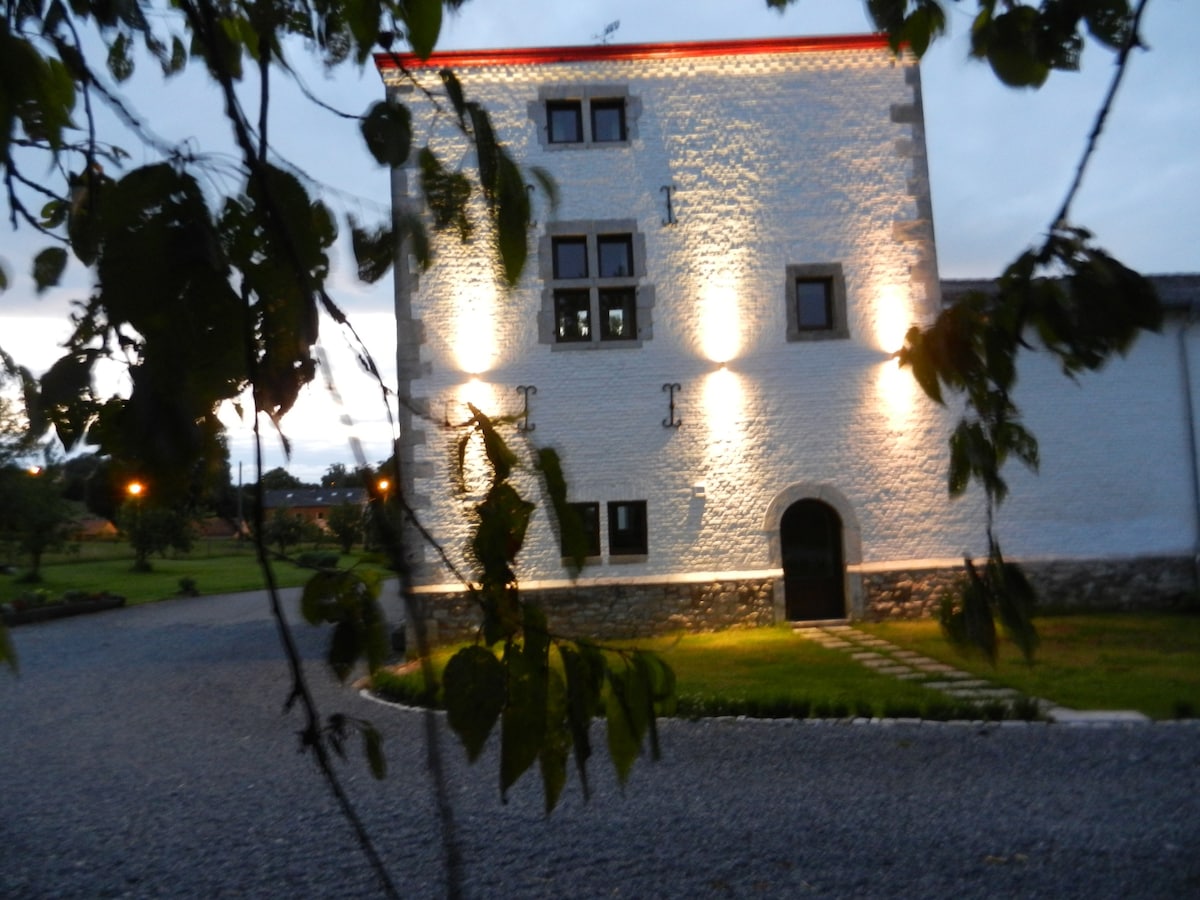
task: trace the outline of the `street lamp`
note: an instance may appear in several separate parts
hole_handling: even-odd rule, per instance
[[[134,479],[126,485],[126,492],[134,506],[132,527],[130,537],[135,555],[134,571],[149,571],[149,566],[146,560],[145,536],[141,532],[142,523],[141,502],[142,498],[146,491],[146,486]]]

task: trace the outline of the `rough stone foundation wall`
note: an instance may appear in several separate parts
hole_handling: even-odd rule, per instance
[[[636,638],[681,631],[696,632],[771,625],[775,620],[773,578],[694,583],[589,585],[572,588],[521,591],[524,599],[538,604],[545,611],[549,627],[557,634],[605,639]],[[1135,559],[1035,562],[1021,564],[1036,589],[1042,610],[1181,610],[1198,608],[1193,562],[1186,558],[1156,557]],[[964,574],[962,566],[862,574],[866,620],[915,619],[935,616],[942,597],[953,590]],[[466,592],[419,595],[432,645],[472,639],[481,621],[478,607]]]
[[[1038,593],[1040,607],[1044,610],[1127,610],[1136,609],[1179,610],[1196,607],[1197,601],[1195,571],[1191,559],[1174,557],[1133,558],[1021,563],[1023,569]],[[871,621],[922,618],[936,614],[942,596],[953,589],[966,572],[962,567],[863,574],[865,618]]]
[[[746,579],[688,584],[653,584],[597,585],[564,589],[522,590],[522,599],[538,604],[546,614],[549,628],[557,634],[608,639],[645,637],[679,631],[696,632],[769,625],[774,621],[772,579]],[[422,595],[431,644],[444,644],[472,638],[480,622],[480,611],[467,593]]]

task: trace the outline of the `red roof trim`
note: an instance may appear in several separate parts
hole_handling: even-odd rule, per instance
[[[793,37],[718,41],[598,45],[451,51],[434,53],[425,61],[410,53],[380,53],[375,55],[376,66],[381,71],[403,68],[460,68],[505,65],[524,65],[611,60],[676,59],[714,56],[875,49],[888,48],[888,36],[880,34]]]

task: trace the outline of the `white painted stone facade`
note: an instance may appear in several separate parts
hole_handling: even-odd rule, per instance
[[[468,531],[464,500],[451,492],[452,431],[437,424],[465,420],[468,400],[491,414],[520,413],[525,402],[516,387],[531,385],[528,440],[562,453],[573,500],[601,504],[601,556],[585,570],[579,586],[780,579],[779,522],[786,505],[809,496],[829,503],[842,516],[847,614],[864,614],[861,574],[950,564],[984,548],[980,501],[946,497],[946,440],[953,417],[927,399],[890,357],[909,325],[927,321],[940,304],[917,69],[877,40],[854,39],[838,44],[814,42],[574,48],[573,53],[462,54],[451,60],[468,96],[489,109],[499,137],[524,167],[544,167],[557,183],[561,198],[555,211],[537,194],[529,264],[518,288],[506,293],[494,271],[482,207],[472,243],[438,235],[434,268],[415,279],[398,279],[401,387],[429,417],[406,430],[409,494],[425,526],[458,561]],[[999,517],[999,536],[1010,556],[1040,558],[1192,554],[1196,533],[1177,342],[1169,335],[1142,340],[1128,361],[1075,385],[1036,361],[1022,375],[1022,396],[1045,457],[1040,479],[1011,470],[1013,495]],[[602,223],[629,222],[645,258],[638,286],[640,341],[587,346],[554,344],[543,306],[549,232],[559,223]],[[844,271],[847,339],[788,341],[785,286],[788,267],[837,263]],[[583,96],[625,96],[630,139],[615,146],[551,146],[543,133],[545,98]],[[527,590],[568,584],[545,510],[538,511],[517,572]],[[609,555],[604,503],[632,499],[647,503],[649,546],[646,556],[622,559]],[[474,166],[449,112],[436,113],[410,90],[417,140],[433,139],[445,161]],[[454,581],[427,550],[418,580],[432,593]],[[394,194],[402,204],[419,179],[398,169]],[[680,427],[665,427],[671,383]],[[415,78],[433,86],[437,68],[417,68]],[[384,80],[394,90],[404,80],[384,64]]]

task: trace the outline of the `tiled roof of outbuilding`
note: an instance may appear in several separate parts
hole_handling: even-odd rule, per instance
[[[283,508],[296,508],[329,507],[350,503],[365,503],[367,498],[365,488],[290,488],[288,489],[270,490],[264,491],[264,509]]]

